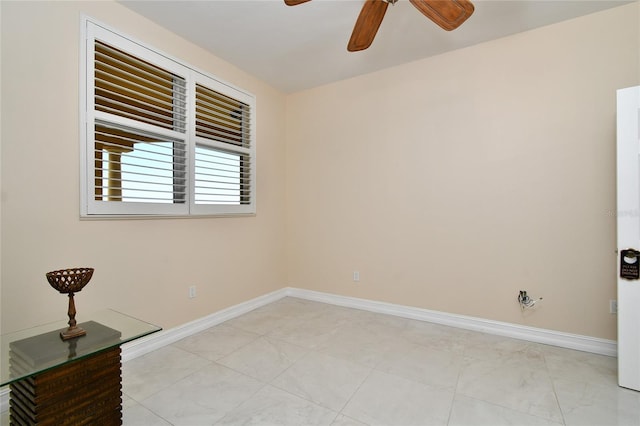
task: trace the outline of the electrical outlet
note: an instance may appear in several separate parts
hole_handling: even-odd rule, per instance
[[[613,314],[617,314],[618,312],[618,307],[617,300],[610,300],[609,304],[610,308],[610,313]]]
[[[353,274],[353,281],[355,282],[359,282],[360,280],[360,276],[359,271],[354,271]]]
[[[196,296],[196,286],[190,286],[188,290],[188,297],[191,298],[195,298]]]

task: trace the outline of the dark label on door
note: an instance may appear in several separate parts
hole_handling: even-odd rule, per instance
[[[640,252],[634,249],[627,249],[621,251],[620,262],[620,277],[624,279],[632,280],[636,280],[640,279]]]

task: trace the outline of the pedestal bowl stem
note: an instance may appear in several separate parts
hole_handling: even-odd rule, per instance
[[[62,339],[65,340],[81,336],[86,335],[86,331],[80,327],[76,327],[76,319],[75,321],[76,312],[74,300],[74,293],[69,291],[68,296],[69,302],[68,307],[68,311],[69,323],[68,321],[69,328],[65,330],[60,333]]]

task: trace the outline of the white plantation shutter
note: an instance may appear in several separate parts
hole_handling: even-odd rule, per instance
[[[95,128],[95,184],[94,191],[95,199],[113,202],[184,203],[186,198],[186,143],[182,140],[172,140],[130,130],[107,124],[97,124]]]
[[[250,205],[252,198],[252,169],[251,106],[200,84],[196,84],[196,131],[194,198],[194,204],[223,205]]]
[[[184,132],[186,123],[186,83],[185,79],[166,71],[159,67],[148,63],[99,41],[95,41],[95,107],[97,111],[102,111],[168,129]]]
[[[86,121],[83,150],[86,160],[82,175],[84,191],[81,213],[85,216],[98,215],[168,215],[255,214],[255,155],[254,136],[255,97],[196,71],[178,62],[87,20],[86,24]]]
[[[196,89],[196,136],[244,148],[250,148],[250,106],[247,104],[197,84]]]

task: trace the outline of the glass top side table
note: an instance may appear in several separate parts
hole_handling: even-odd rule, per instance
[[[55,424],[73,424],[81,419],[99,422],[105,421],[110,424],[121,424],[121,345],[162,330],[156,326],[112,310],[105,310],[88,316],[87,321],[77,324],[87,331],[87,335],[63,341],[60,337],[60,332],[68,327],[66,321],[60,321],[8,334],[2,335],[0,345],[0,386],[10,385],[11,392],[10,411],[11,424],[41,424],[48,423],[55,419]]]

